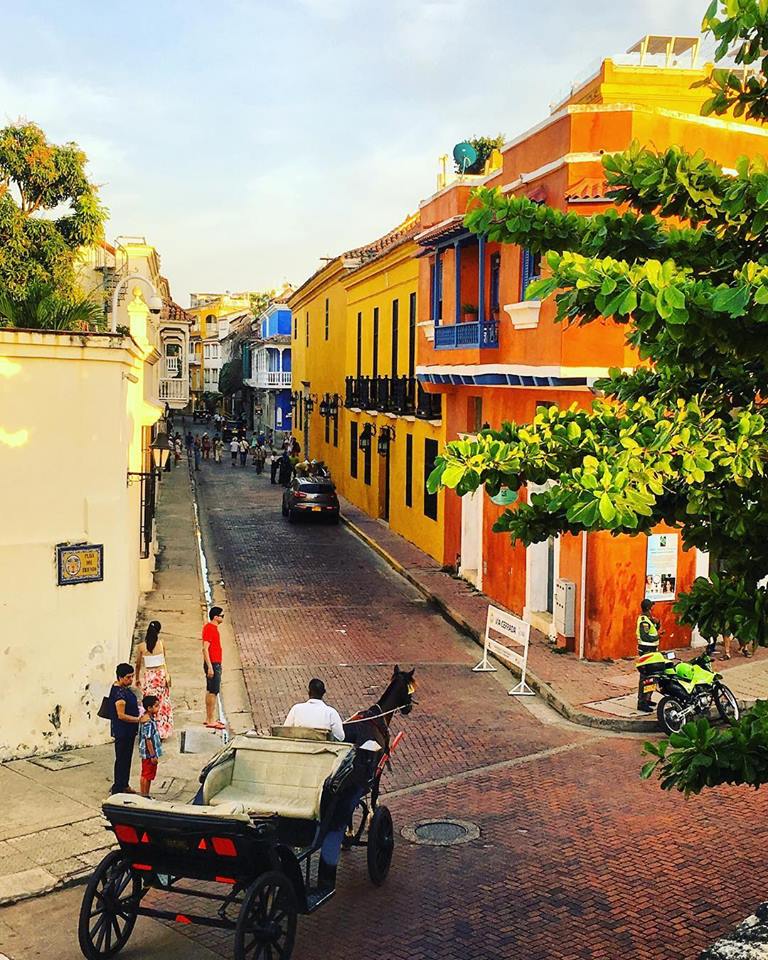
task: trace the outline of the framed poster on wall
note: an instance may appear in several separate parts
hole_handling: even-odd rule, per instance
[[[645,598],[654,602],[661,601],[672,601],[676,599],[677,581],[678,534],[674,533],[656,534],[648,536],[646,565]]]

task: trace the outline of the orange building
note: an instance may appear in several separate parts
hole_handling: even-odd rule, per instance
[[[421,204],[418,353],[417,378],[426,390],[441,392],[446,437],[476,432],[484,423],[498,429],[503,420],[530,421],[541,404],[590,406],[592,384],[612,367],[633,367],[636,357],[625,344],[623,328],[607,321],[567,328],[554,322],[555,303],[524,301],[525,289],[540,272],[539,258],[516,246],[487,243],[462,226],[471,188],[460,177]],[[570,92],[543,122],[502,147],[502,166],[483,179],[484,184],[566,211],[592,214],[608,208],[601,159],[603,154],[625,150],[633,139],[661,150],[675,144],[703,151],[726,168],[734,168],[738,155],[766,153],[768,131],[750,124],[698,115],[707,91],[690,86],[712,68],[695,66],[696,39],[647,37],[625,57],[605,60],[594,75]],[[635,650],[635,622],[647,579],[670,601],[698,575],[707,573],[707,556],[683,552],[676,534],[654,542],[651,556],[645,536],[615,538],[606,533],[561,537],[525,548],[490,530],[502,510],[481,491],[469,497],[445,496],[444,560],[491,597],[589,659],[630,656]],[[664,647],[680,646],[690,642],[690,631],[675,624],[670,602],[656,604],[665,630]]]

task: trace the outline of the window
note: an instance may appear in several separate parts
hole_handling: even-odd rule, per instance
[[[325,322],[324,337],[326,341],[329,339],[329,300],[327,297],[325,300]]]
[[[298,429],[301,430],[303,429],[303,394],[299,392],[298,399],[297,409],[298,413]]]
[[[336,449],[338,446],[338,415],[333,418],[333,445]]]
[[[356,421],[350,422],[350,474],[352,478],[357,478],[358,474],[358,425]]]
[[[364,451],[364,481],[366,485],[371,485],[371,474],[372,452],[375,445],[375,435],[372,434],[371,441],[367,448]]]
[[[329,443],[330,435],[330,418],[326,416],[324,419],[325,424],[324,435],[325,444],[327,445]]]
[[[357,361],[356,365],[357,371],[357,378],[359,379],[362,375],[362,313],[358,311],[357,318]]]
[[[430,519],[437,520],[437,512],[438,504],[437,493],[429,493],[427,489],[427,481],[434,467],[435,460],[438,455],[438,444],[436,440],[430,439],[425,439],[424,444],[424,515]]]
[[[468,400],[468,418],[467,428],[470,433],[477,433],[482,429],[483,421],[483,402],[481,397],[470,397]]]
[[[372,349],[372,376],[375,380],[378,375],[378,348],[379,326],[379,308],[375,307],[373,311],[373,326]]]
[[[501,256],[498,252],[491,255],[490,260],[490,310],[493,317],[497,318],[500,308],[500,272]]]
[[[431,317],[434,322],[442,319],[443,294],[443,266],[441,254],[438,250],[435,255],[435,262],[431,265],[430,270],[431,312]]]
[[[541,254],[532,252],[524,248],[521,252],[521,270],[520,293],[520,301],[524,300],[528,286],[534,281],[540,279],[541,267]]]
[[[297,340],[298,335],[297,331],[298,325],[298,318],[294,314],[293,321],[293,340]]]
[[[309,312],[307,312],[306,317],[305,344],[306,348],[309,348],[310,338],[310,323]]]
[[[413,438],[412,434],[406,434],[405,477],[405,505],[412,508],[413,502],[412,480],[413,478]]]
[[[392,361],[391,374],[392,378],[398,377],[398,351],[399,329],[399,302],[396,298],[392,304],[392,324],[391,331],[392,353]]]
[[[409,335],[408,358],[408,377],[413,379],[415,375],[415,359],[416,327],[416,292],[410,294],[409,303]]]

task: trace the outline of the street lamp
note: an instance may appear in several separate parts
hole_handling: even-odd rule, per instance
[[[127,474],[129,484],[133,482],[131,478],[147,479],[156,475],[159,481],[162,472],[169,460],[171,449],[167,433],[161,431],[157,434],[150,447],[153,468],[151,471],[135,472],[129,471]]]
[[[113,294],[111,308],[111,332],[116,332],[117,324],[117,314],[119,294],[124,286],[131,282],[139,282],[145,284],[150,293],[150,297],[148,305],[150,312],[155,315],[159,315],[163,307],[163,300],[154,286],[148,279],[139,274],[130,274],[119,281],[116,285]]]
[[[359,448],[363,451],[367,451],[371,448],[372,430],[372,425],[367,423],[364,427],[359,439]]]
[[[335,418],[338,416],[339,410],[339,395],[335,393],[329,400],[329,416]]]
[[[326,393],[320,403],[319,408],[319,413],[322,418],[328,418],[330,415],[330,410],[329,395]]]
[[[395,428],[385,425],[380,428],[377,444],[377,451],[380,456],[388,456],[390,443],[395,439]]]
[[[315,404],[317,401],[317,395],[307,394],[304,399],[304,404],[307,415],[311,415],[314,409]]]

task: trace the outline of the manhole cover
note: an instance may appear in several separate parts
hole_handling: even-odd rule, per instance
[[[404,838],[414,843],[427,845],[444,846],[466,843],[479,837],[480,833],[479,827],[472,822],[453,819],[421,821],[412,826],[403,828],[402,833]]]

